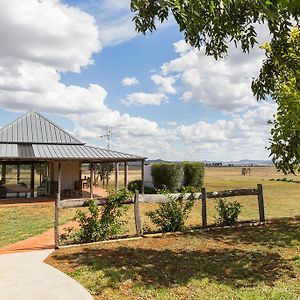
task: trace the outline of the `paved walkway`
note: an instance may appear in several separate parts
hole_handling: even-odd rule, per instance
[[[92,300],[93,298],[80,284],[68,276],[43,262],[44,260],[53,250],[43,250],[41,251],[37,251],[0,255],[0,300]]]
[[[54,236],[53,229],[46,230],[46,232],[19,242],[5,246],[0,249],[0,300],[89,300],[94,298],[80,284],[68,276],[43,262],[46,257],[53,251],[54,245]],[[0,202],[0,204],[9,205],[36,205],[36,201],[21,201],[17,203],[10,201],[6,203]],[[76,222],[72,221],[60,227],[60,233],[65,228],[79,226]],[[106,192],[100,188],[95,188],[94,195],[106,196]],[[32,250],[43,249],[45,250],[34,251]]]

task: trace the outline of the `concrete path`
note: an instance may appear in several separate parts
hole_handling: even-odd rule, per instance
[[[42,250],[40,251],[35,251],[10,254],[4,254],[0,255],[0,300],[92,300],[93,298],[80,284],[68,276],[43,262],[44,260],[53,250]]]

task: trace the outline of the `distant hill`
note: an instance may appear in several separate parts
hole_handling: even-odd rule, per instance
[[[149,164],[158,163],[167,163],[170,161],[165,161],[161,159],[155,159],[153,160],[148,160],[145,162]]]
[[[223,166],[233,165],[236,166],[252,166],[250,165],[257,166],[269,166],[273,165],[272,161],[270,160],[258,160],[242,159],[244,160],[236,161],[212,161],[202,161],[206,164],[211,165],[215,164],[219,164]],[[156,159],[152,160],[147,160],[146,162],[147,164],[158,163],[166,163],[170,162],[175,163],[180,163],[180,161],[167,161],[160,159]]]
[[[233,161],[229,162],[230,164],[237,165],[273,165],[272,161],[270,160],[256,160],[242,159],[244,160],[237,161]]]

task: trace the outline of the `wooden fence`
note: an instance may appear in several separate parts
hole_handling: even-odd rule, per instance
[[[193,195],[196,199],[201,200],[202,212],[202,227],[205,228],[207,227],[207,210],[206,206],[207,202],[207,199],[224,198],[229,197],[242,196],[257,195],[259,214],[259,222],[265,222],[265,218],[263,194],[263,188],[261,184],[257,184],[257,188],[253,189],[248,189],[228,190],[213,192],[206,192],[205,186],[201,189],[201,193],[194,193]],[[136,231],[137,236],[142,236],[143,234],[142,223],[141,219],[140,206],[139,208],[140,203],[163,203],[168,201],[168,196],[161,194],[145,194],[143,195],[136,191],[133,199],[122,203],[122,204],[127,205],[134,204],[134,215]],[[59,218],[59,213],[60,209],[87,207],[86,200],[88,199],[67,199],[60,201],[56,201],[55,210],[55,222],[54,227],[55,243],[55,247],[59,249],[59,232],[58,228]],[[105,205],[107,198],[99,198],[95,200],[98,206]],[[187,200],[192,197],[192,194],[186,193],[183,198]],[[172,194],[169,195],[174,197],[178,197],[182,194],[176,193]]]

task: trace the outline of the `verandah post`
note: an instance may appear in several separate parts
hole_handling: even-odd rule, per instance
[[[90,163],[90,198],[93,199],[93,184],[94,182],[93,183],[94,172],[93,167],[94,169],[93,163]]]
[[[124,162],[124,186],[126,190],[128,187],[128,162]]]
[[[54,233],[55,249],[58,249],[59,247],[59,231],[58,227],[59,223],[59,212],[61,197],[61,163],[59,160],[58,171],[58,186],[57,197],[55,203],[55,216],[54,229]]]
[[[206,200],[207,196],[206,198],[206,190],[204,186],[203,188],[201,188],[202,207],[202,226],[203,228],[207,227],[207,215]]]
[[[257,197],[258,197],[259,216],[260,223],[261,222],[265,222],[265,215],[264,206],[263,193],[263,189],[262,184],[257,184],[258,193]]]
[[[141,236],[143,235],[142,224],[140,212],[139,203],[139,194],[138,190],[135,191],[134,200],[134,212],[135,224],[137,236]]]
[[[115,162],[115,190],[118,191],[119,187],[119,162]]]

